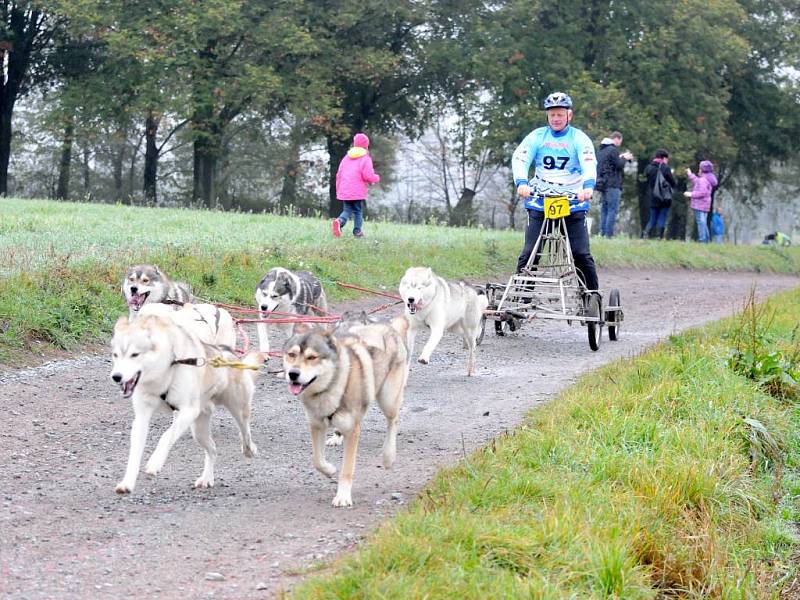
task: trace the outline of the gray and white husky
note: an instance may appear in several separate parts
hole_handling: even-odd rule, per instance
[[[417,361],[428,365],[432,353],[439,343],[446,330],[461,334],[468,352],[467,375],[472,376],[475,370],[475,359],[477,340],[480,331],[483,312],[488,307],[488,297],[465,282],[449,282],[433,273],[429,267],[412,267],[407,270],[399,285],[399,291],[405,305],[406,316],[409,322],[408,335],[408,355],[413,354],[416,332],[424,326],[430,328],[430,336]]]
[[[307,315],[312,313],[321,315],[326,313],[328,308],[325,292],[319,280],[312,273],[305,271],[295,272],[279,267],[275,267],[268,272],[256,287],[255,294],[256,307],[260,312],[261,319],[268,319],[273,312]],[[259,338],[259,350],[264,353],[269,352],[269,343],[267,327],[265,323],[259,323],[257,327]],[[287,337],[292,334],[293,324],[276,324],[269,327],[275,327],[284,332]],[[273,315],[278,320],[283,315]]]
[[[154,265],[145,264],[130,267],[122,283],[121,289],[129,309],[129,318],[131,322],[146,303],[168,303],[181,304],[194,301],[193,295],[188,284],[172,281]]]

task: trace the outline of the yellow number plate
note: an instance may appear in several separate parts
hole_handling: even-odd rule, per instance
[[[544,209],[545,217],[549,219],[556,219],[568,216],[570,213],[570,207],[568,198],[565,196],[561,196],[557,197],[546,197],[544,200]]]

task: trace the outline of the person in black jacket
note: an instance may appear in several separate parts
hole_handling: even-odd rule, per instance
[[[653,237],[660,240],[664,237],[671,201],[671,197],[665,199],[654,196],[654,187],[659,169],[673,190],[677,183],[672,171],[669,166],[669,155],[666,149],[658,149],[651,163],[645,168],[644,173],[647,178],[647,191],[650,207],[650,218],[640,237],[644,238]]]
[[[622,188],[623,169],[627,161],[633,160],[633,156],[630,152],[620,153],[618,149],[622,141],[622,134],[615,130],[610,136],[602,140],[599,151],[597,155],[598,175],[595,189],[602,194],[600,222],[600,235],[607,237],[613,237],[616,218],[619,206]]]

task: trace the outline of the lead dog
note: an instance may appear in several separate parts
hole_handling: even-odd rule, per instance
[[[310,313],[327,314],[327,299],[320,281],[312,273],[305,271],[293,272],[281,267],[275,267],[268,272],[257,286],[255,292],[256,307],[260,312],[260,319],[268,319],[273,311],[301,315],[306,315]],[[259,350],[264,353],[270,352],[267,325],[263,323],[258,323],[257,328],[259,339]],[[289,323],[269,325],[282,330],[287,337],[291,335],[293,324]],[[276,317],[281,318],[282,314]]]
[[[172,281],[154,265],[136,265],[129,268],[122,283],[121,289],[129,309],[129,320],[133,320],[145,304],[166,302],[180,304],[193,301],[192,293],[188,284]]]
[[[413,352],[417,331],[424,326],[430,327],[430,336],[417,361],[428,365],[432,353],[439,343],[445,330],[461,334],[468,352],[467,375],[472,376],[475,370],[475,356],[477,341],[480,331],[483,312],[488,307],[488,298],[482,293],[463,282],[453,283],[435,275],[429,267],[412,267],[407,270],[400,282],[399,291],[405,305],[405,311],[409,322],[408,337],[408,345],[409,357]]]
[[[337,429],[344,438],[344,456],[336,494],[332,502],[335,507],[352,506],[351,492],[361,423],[369,405],[375,400],[387,419],[387,431],[382,454],[385,468],[390,468],[396,457],[396,440],[399,412],[403,399],[407,376],[407,355],[404,340],[408,324],[404,318],[398,317],[388,324],[353,325],[346,334],[338,334],[332,329],[311,328],[304,324],[297,325],[293,336],[287,341],[284,352],[284,369],[291,393],[300,397],[310,426],[312,442],[312,458],[315,468],[329,477],[334,477],[337,469],[325,459],[325,434],[329,426]]]
[[[124,494],[134,490],[148,433],[150,420],[157,410],[172,412],[174,421],[161,437],[145,468],[146,473],[155,474],[160,471],[173,444],[189,429],[205,452],[204,470],[194,484],[197,489],[214,486],[214,469],[217,453],[210,431],[210,420],[215,406],[222,405],[228,409],[239,427],[243,454],[249,458],[258,453],[250,432],[251,405],[256,375],[255,371],[212,367],[207,362],[216,356],[231,360],[237,358],[229,349],[204,343],[192,329],[177,324],[171,319],[147,314],[130,323],[124,316],[117,321],[112,342],[112,364],[111,379],[120,386],[123,398],[131,398],[135,417],[131,429],[128,463],[124,476],[115,488],[117,493]],[[265,361],[262,354],[254,352],[244,357],[241,362],[257,368]]]

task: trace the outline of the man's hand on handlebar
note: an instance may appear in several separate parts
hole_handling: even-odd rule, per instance
[[[583,189],[576,193],[574,197],[576,197],[578,201],[591,200],[593,196],[593,189]],[[523,198],[527,198],[531,196],[533,190],[530,186],[525,184],[522,184],[517,187],[517,194]]]

